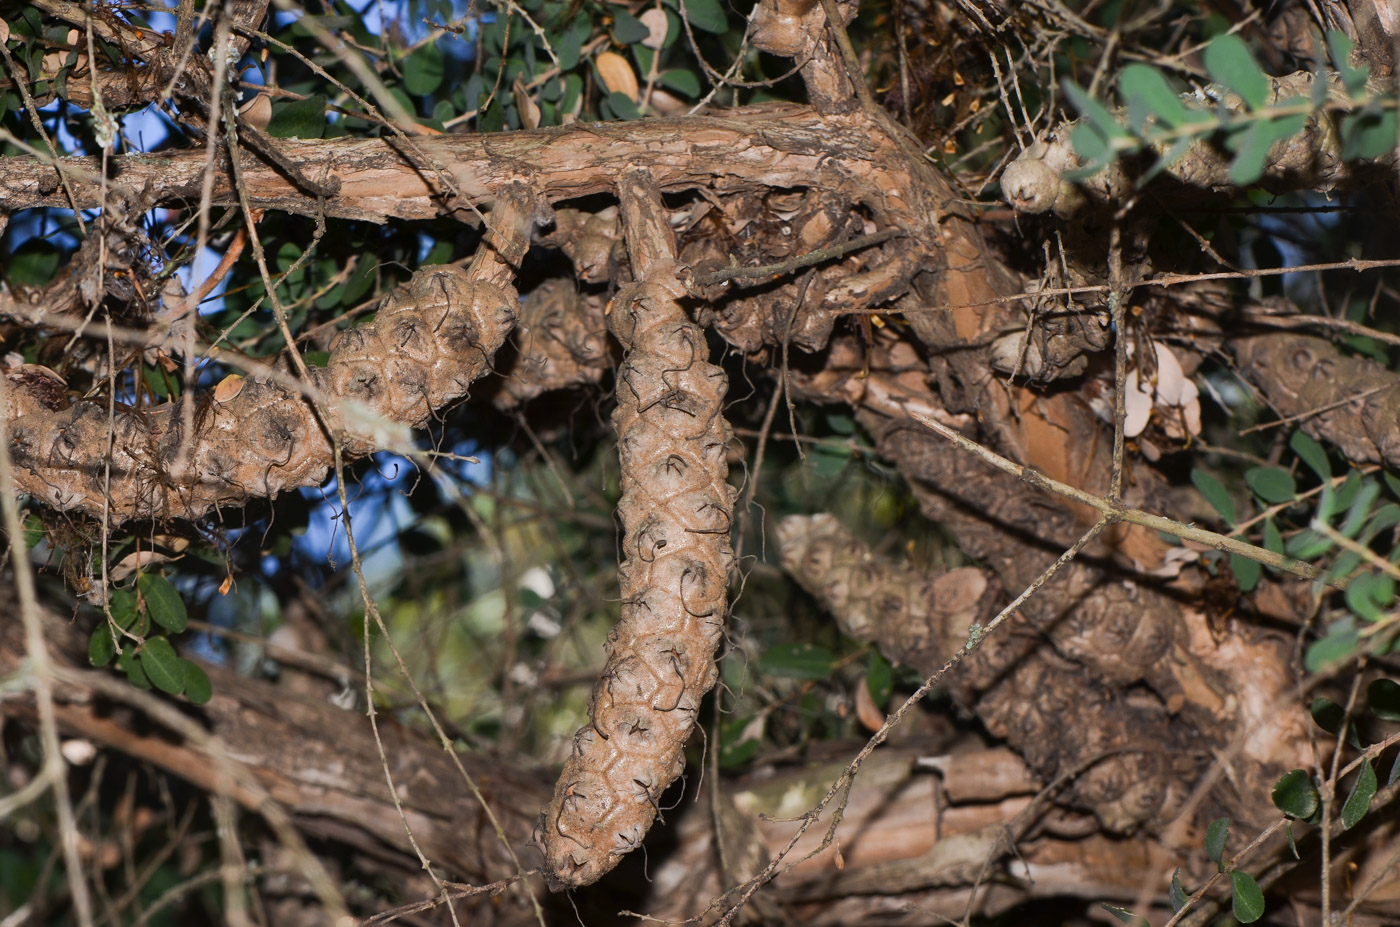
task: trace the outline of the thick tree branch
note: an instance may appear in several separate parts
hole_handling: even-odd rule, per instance
[[[414,140],[417,147],[455,179],[467,202],[444,204],[434,185],[392,139],[278,140],[282,153],[309,176],[339,179],[339,194],[321,201],[304,196],[293,183],[263,163],[246,164],[242,175],[254,208],[371,221],[433,218],[448,210],[489,203],[502,186],[527,174],[540,195],[551,202],[613,190],[619,163],[645,164],[667,190],[707,186],[719,192],[749,189],[802,188],[821,183],[863,194],[852,198],[878,201],[883,195],[871,170],[889,166],[892,147],[860,114],[823,118],[805,107],[762,105],[719,116],[586,125],[499,134],[454,135]],[[197,203],[206,159],[202,150],[187,149],[153,154],[137,154],[114,158],[113,181],[138,190],[150,185],[158,204]],[[10,209],[68,205],[52,170],[34,158],[0,158],[0,197]],[[95,158],[61,159],[82,209],[101,204],[100,165]],[[222,169],[214,189],[214,205],[233,205],[232,179]]]

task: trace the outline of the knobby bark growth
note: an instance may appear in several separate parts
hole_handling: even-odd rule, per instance
[[[1066,187],[1073,158],[1062,140],[1025,149],[1002,189],[1025,223],[1046,212],[1071,222],[1037,227],[1059,244],[1038,282],[1027,278],[1023,250],[978,222],[957,185],[925,160],[923,144],[873,103],[845,37],[856,4],[766,1],[754,8],[748,40],[798,67],[811,105],[762,105],[687,117],[504,133],[383,139],[271,140],[240,124],[236,152],[211,160],[201,148],[107,159],[8,157],[0,161],[2,208],[107,208],[94,238],[126,262],[118,276],[86,268],[45,288],[0,291],[0,314],[18,330],[81,331],[131,343],[138,352],[177,348],[165,332],[185,294],[162,290],[155,324],[112,315],[113,291],[139,277],[140,227],[121,214],[208,197],[212,205],[375,223],[450,218],[487,227],[469,264],[423,266],[363,324],[340,331],[321,368],[250,364],[209,392],[150,407],[76,396],[49,366],[6,357],[0,419],[18,488],[38,507],[107,524],[212,522],[222,509],[323,482],[336,455],[365,456],[491,382],[493,405],[528,418],[537,396],[601,382],[616,359],[614,423],[621,461],[621,614],[581,727],[536,830],[552,889],[592,884],[642,842],[684,760],[727,621],[737,489],[730,484],[729,379],[712,358],[707,330],[772,379],[777,397],[845,407],[907,482],[913,500],[977,566],[930,573],[873,552],[829,514],[786,519],[778,528],[785,568],[850,635],[927,677],[1098,518],[1081,506],[1037,493],[931,434],[915,417],[934,418],[1057,480],[1146,511],[1181,512],[1180,491],[1156,461],[1197,441],[1182,393],[1146,392],[1152,429],[1125,465],[1113,401],[1130,360],[1138,383],[1160,384],[1162,349],[1185,377],[1219,354],[1278,414],[1357,462],[1400,467],[1400,376],[1325,339],[1282,329],[1314,325],[1286,299],[1242,299],[1210,280],[1153,287],[1162,252],[1152,238],[1185,196],[1226,191],[1221,153],[1207,144],[1168,174],[1171,195],[1124,205],[1125,173]],[[1096,881],[1092,898],[1128,903],[1179,866],[1199,884],[1215,869],[1196,849],[1205,823],[1221,816],[1272,836],[1260,852],[1287,873],[1270,787],[1286,769],[1310,764],[1312,730],[1302,707],[1291,631],[1313,620],[1317,597],[1299,584],[1266,576],[1256,597],[1217,604],[1220,565],[1138,526],[1111,525],[944,682],[958,706],[1014,752],[961,760],[951,741],[930,746],[961,819],[941,841],[878,851],[858,845],[840,873],[799,867],[775,894],[808,915],[853,916],[823,899],[889,894],[893,904],[962,904],[992,913],[1075,888],[1050,876],[1016,889],[1017,861],[1129,859],[1129,877]],[[714,827],[682,820],[679,851],[660,870],[653,909],[673,918],[771,879],[785,851],[824,849],[811,837],[752,815],[806,812],[762,800],[762,781],[747,781],[731,803],[706,795]],[[505,828],[462,849],[416,794],[404,818],[430,856],[479,881],[515,875],[503,843],[524,851],[524,827],[546,791],[533,778],[516,790],[498,780],[486,797],[509,811]],[[358,780],[327,785],[263,775],[260,788],[291,807],[325,787],[324,817],[298,821],[309,832],[408,850],[387,807]],[[1334,139],[1320,128],[1277,159],[1267,184],[1344,189],[1366,178],[1340,162]],[[58,714],[66,728],[143,757],[208,789],[220,787],[191,753],[126,738],[77,701]],[[207,130],[212,66],[202,54],[177,64],[160,47],[136,46]],[[214,701],[202,717],[221,738],[247,746],[249,709]],[[570,269],[517,294],[528,249],[559,251]],[[1374,826],[1360,843],[1383,860],[1396,839],[1393,822]],[[902,321],[854,332],[842,317],[878,314]],[[0,667],[18,668],[23,645],[6,639]],[[887,800],[909,786],[907,771],[882,782]],[[450,810],[484,835],[479,806]],[[996,784],[980,792],[965,785],[990,769]],[[991,7],[966,4],[991,31]],[[269,749],[260,762],[277,767],[288,752]],[[263,793],[243,791],[236,799],[257,809]],[[475,779],[509,776],[488,763]],[[428,748],[407,736],[406,756]]]
[[[623,561],[619,569],[623,618],[609,635],[608,659],[590,699],[590,722],[575,735],[573,749],[540,824],[547,880],[554,889],[594,883],[640,844],[658,812],[660,797],[685,767],[684,749],[697,720],[701,700],[718,678],[714,657],[722,639],[732,556],[730,541],[735,489],[727,483],[730,432],[722,410],[728,381],[722,369],[708,362],[705,335],[680,305],[686,294],[678,278],[675,245],[658,188],[648,174],[632,171],[620,179],[621,217],[634,277],[611,301],[608,327],[627,353],[618,375],[618,404],[613,416],[621,461],[621,495],[617,512],[623,528]]]

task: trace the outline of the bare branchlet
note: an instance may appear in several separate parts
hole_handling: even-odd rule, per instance
[[[706,336],[680,306],[685,290],[678,280],[674,240],[656,183],[647,174],[632,171],[621,179],[622,219],[636,282],[620,290],[612,302],[608,325],[628,354],[617,380],[618,405],[613,418],[619,441],[622,495],[618,509],[624,529],[624,561],[620,568],[622,619],[609,636],[607,664],[592,692],[589,723],[575,734],[574,747],[539,825],[546,880],[553,889],[590,884],[612,869],[623,855],[638,847],[658,814],[658,799],[684,768],[684,747],[694,727],[701,698],[716,682],[715,654],[723,634],[727,579],[732,563],[730,529],[735,491],[726,481],[729,428],[721,412],[728,381],[721,369],[707,362]]]

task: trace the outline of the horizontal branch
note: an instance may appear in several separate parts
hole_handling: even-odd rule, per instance
[[[894,145],[863,116],[821,117],[807,107],[765,106],[733,111],[724,115],[595,124],[495,134],[448,135],[414,140],[415,152],[401,151],[402,142],[390,139],[273,140],[284,157],[307,176],[340,188],[336,195],[319,200],[307,196],[275,169],[250,157],[244,159],[243,179],[251,205],[258,209],[378,222],[394,219],[427,219],[490,202],[505,183],[523,180],[550,202],[612,191],[620,164],[644,164],[665,191],[706,186],[718,192],[823,185],[850,188],[856,199],[876,205],[882,193],[877,182],[851,182],[856,175],[873,173],[871,161],[896,164]],[[204,150],[191,148],[113,158],[110,181],[139,191],[149,186],[158,204],[198,203],[207,159]],[[0,199],[8,211],[36,207],[70,207],[53,168],[34,157],[0,158]],[[104,198],[99,161],[93,158],[65,158],[58,162],[80,208],[99,208]],[[448,203],[435,175],[415,166],[420,152],[457,185],[462,200]],[[234,204],[232,177],[221,167],[214,186],[215,205]]]

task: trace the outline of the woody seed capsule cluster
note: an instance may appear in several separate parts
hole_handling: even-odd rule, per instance
[[[695,724],[700,700],[718,678],[713,657],[722,637],[728,571],[732,561],[730,526],[735,491],[726,483],[729,428],[721,413],[727,382],[723,371],[708,362],[704,332],[687,315],[679,301],[685,291],[676,279],[675,245],[658,190],[648,175],[636,172],[625,175],[620,185],[623,221],[636,282],[620,290],[612,304],[608,326],[628,353],[617,380],[618,405],[613,418],[620,446],[624,561],[620,568],[622,618],[609,636],[607,664],[592,692],[589,723],[575,734],[574,747],[540,823],[546,879],[553,890],[593,883],[639,845],[658,813],[658,798],[684,767],[683,749]]]

